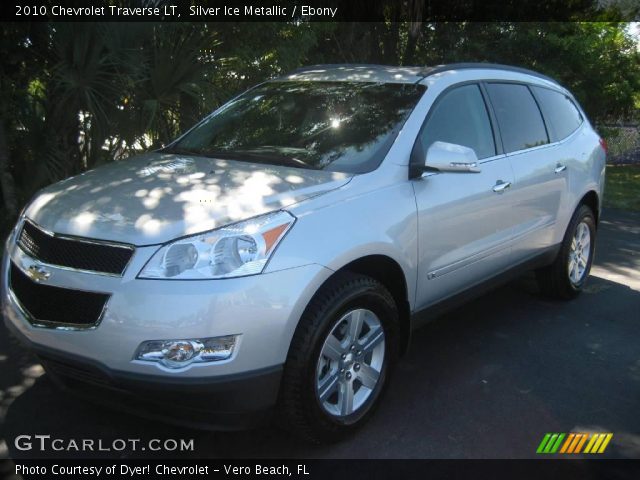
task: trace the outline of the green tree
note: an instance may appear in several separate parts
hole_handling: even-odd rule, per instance
[[[123,159],[134,152],[164,145],[232,96],[257,83],[304,65],[323,63],[379,63],[424,66],[463,61],[504,63],[532,68],[556,78],[573,91],[594,121],[638,117],[635,101],[640,97],[640,65],[637,44],[630,38],[623,23],[608,22],[522,23],[426,22],[423,2],[413,1],[383,5],[375,4],[388,21],[380,23],[310,23],[306,22],[189,24],[185,23],[36,23],[4,24],[0,30],[0,86],[4,94],[0,107],[0,186],[4,218],[11,218],[37,188],[106,162]]]

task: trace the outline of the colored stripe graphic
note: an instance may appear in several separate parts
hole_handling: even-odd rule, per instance
[[[599,448],[601,443],[604,439],[604,435],[599,434],[597,439],[595,443],[592,448],[592,453],[593,453],[597,452]]]
[[[599,434],[593,434],[591,438],[585,449],[584,453],[592,453],[592,448],[599,436]]]
[[[576,434],[573,441],[568,450],[567,453],[572,454],[577,446],[578,442],[582,439],[583,434]]]
[[[543,438],[536,452],[537,453],[543,453],[545,447],[547,443],[551,436],[550,432],[549,434],[548,432]]]
[[[547,433],[544,437],[539,446],[536,453],[552,454],[557,452],[563,440],[566,435],[565,433]]]
[[[564,454],[578,454],[582,453],[589,454],[602,454],[605,450],[613,437],[613,433],[546,433],[543,438],[536,451],[539,454],[553,454],[557,453]]]
[[[561,450],[560,449],[560,453],[564,454],[567,450],[574,439],[575,437],[575,433],[570,433]]]
[[[580,453],[583,446],[587,439],[589,435],[587,434],[582,434],[582,437],[576,448],[574,452],[576,454]]]
[[[551,450],[554,445],[558,435],[559,434],[555,433],[553,434],[552,434],[545,448],[543,453],[552,453]]]
[[[604,453],[605,450],[611,440],[613,435],[612,433],[607,433],[605,439],[601,445],[599,451],[596,453],[600,454]]]
[[[557,439],[555,443],[551,449],[549,453],[556,453],[560,446],[563,439],[564,439],[565,435],[565,433],[560,433],[562,434],[559,434]]]

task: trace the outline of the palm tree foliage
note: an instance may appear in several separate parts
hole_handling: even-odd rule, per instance
[[[250,86],[304,64],[348,62],[431,65],[459,61],[489,61],[530,67],[551,75],[572,89],[593,119],[630,118],[637,114],[640,86],[638,47],[622,23],[451,23],[393,22],[401,12],[391,9],[387,23],[232,23],[210,24],[169,23],[35,23],[3,24],[0,30],[0,87],[4,95],[0,107],[0,187],[4,216],[10,219],[37,188],[110,161],[122,160],[135,151],[156,148],[172,140],[221,103]]]

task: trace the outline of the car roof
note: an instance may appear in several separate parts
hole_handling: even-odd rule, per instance
[[[299,80],[322,81],[344,81],[386,83],[417,83],[425,77],[421,73],[423,67],[411,67],[365,64],[323,64],[299,68],[281,77],[277,80]]]
[[[481,70],[496,70],[534,77],[559,86],[557,81],[545,75],[528,69],[507,65],[487,63],[454,63],[429,67],[409,66],[395,66],[368,64],[323,64],[299,68],[277,79],[277,80],[342,81],[389,83],[418,83],[428,77],[446,72]]]

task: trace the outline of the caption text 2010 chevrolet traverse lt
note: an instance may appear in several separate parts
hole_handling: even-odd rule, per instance
[[[231,100],[164,149],[90,171],[43,189],[27,206],[7,241],[2,266],[3,315],[9,328],[38,354],[53,379],[91,398],[183,423],[237,428],[255,424],[276,412],[280,423],[312,441],[334,441],[362,424],[372,413],[415,326],[432,311],[522,269],[535,269],[542,291],[567,300],[579,293],[589,275],[603,190],[606,147],[571,94],[550,78],[527,70],[489,64],[456,64],[432,68],[338,65],[312,66],[264,83]]]

